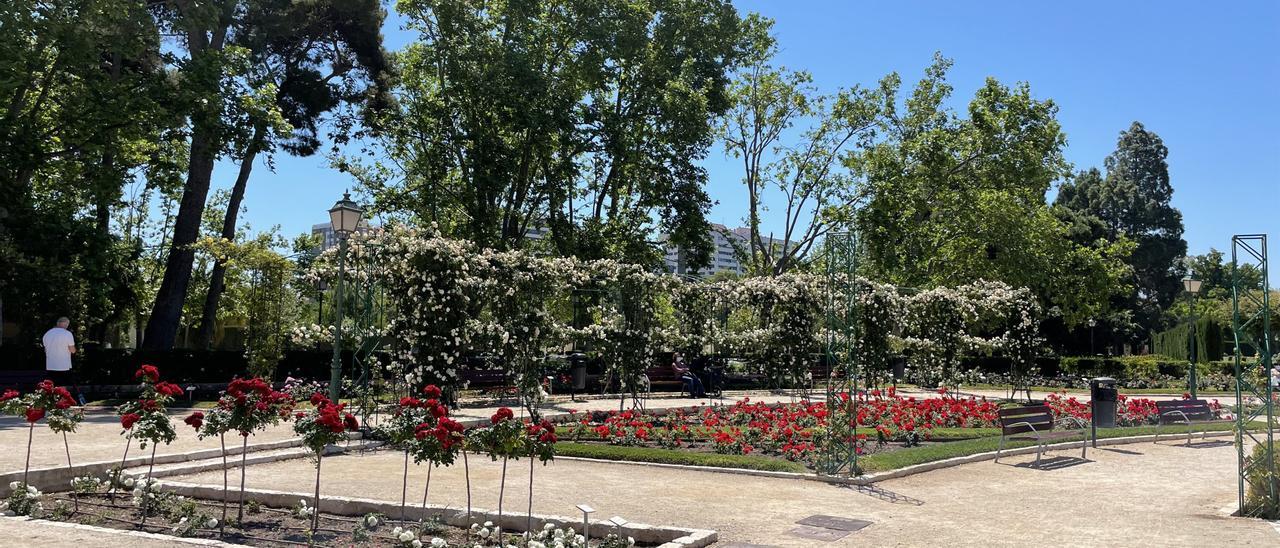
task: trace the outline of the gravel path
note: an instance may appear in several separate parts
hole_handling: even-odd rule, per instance
[[[1267,522],[1230,518],[1221,510],[1235,504],[1235,449],[1219,442],[1197,447],[1144,443],[1092,450],[1088,462],[1075,462],[1076,451],[1051,451],[1046,470],[1024,466],[1035,456],[1022,456],[944,469],[861,488],[833,486],[815,482],[567,460],[536,468],[534,512],[573,516],[575,504],[586,503],[598,509],[597,517],[621,516],[637,522],[711,528],[720,532],[722,541],[774,546],[1146,546],[1167,545],[1278,546],[1280,534]],[[326,458],[322,493],[399,500],[401,457],[394,452]],[[874,525],[829,544],[789,535],[796,521],[815,513],[869,520]],[[305,492],[312,490],[310,463],[304,460],[260,465],[250,476],[250,487]],[[474,506],[495,508],[501,465],[473,455],[471,473]],[[433,473],[432,501],[465,508],[466,501],[461,464]],[[505,511],[521,513],[527,506],[528,465],[525,461],[509,465]],[[420,500],[426,468],[413,468],[409,501]],[[205,473],[174,480],[215,484],[222,480],[219,473]]]

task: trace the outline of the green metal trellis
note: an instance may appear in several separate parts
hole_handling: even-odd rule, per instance
[[[826,321],[824,326],[825,350],[824,358],[827,362],[826,397],[828,427],[823,440],[824,450],[819,453],[817,465],[819,473],[827,475],[859,475],[857,460],[857,444],[858,368],[854,358],[854,346],[856,342],[856,293],[859,289],[855,277],[857,262],[857,237],[855,232],[830,233],[825,242],[826,279],[825,292]]]
[[[1268,280],[1267,236],[1263,234],[1232,236],[1232,288],[1233,330],[1235,346],[1236,408],[1237,425],[1235,435],[1238,463],[1239,514],[1243,516],[1258,516],[1267,508],[1280,508],[1280,493],[1274,473],[1274,389],[1270,375],[1272,364],[1269,291]],[[1258,268],[1260,279],[1259,285],[1245,286],[1241,273],[1241,259]],[[1257,365],[1246,365],[1242,358],[1242,347],[1246,344],[1253,346],[1259,355]],[[1262,448],[1262,459],[1252,458],[1246,445],[1246,438]],[[1241,303],[1258,307],[1256,312],[1241,311]],[[1251,408],[1246,397],[1260,400],[1260,405]],[[1265,426],[1259,428],[1254,422],[1265,416]],[[1254,492],[1250,498],[1246,496],[1247,483]],[[1261,375],[1251,378],[1249,368]]]

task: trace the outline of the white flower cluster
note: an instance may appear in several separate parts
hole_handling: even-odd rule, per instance
[[[544,525],[542,529],[534,534],[527,544],[528,548],[587,548],[587,542],[585,537],[568,528],[562,529],[556,527],[552,522]]]
[[[70,481],[70,485],[73,491],[78,494],[89,494],[96,493],[108,483],[107,481],[93,476],[77,476]]]
[[[43,505],[41,499],[43,493],[33,486],[15,481],[9,484],[10,494],[8,498],[0,502],[0,514],[7,516],[21,515],[38,516],[43,512]]]
[[[292,508],[291,513],[295,518],[302,519],[309,519],[314,516],[316,509],[308,505],[308,501],[305,499],[300,499],[299,504]]]

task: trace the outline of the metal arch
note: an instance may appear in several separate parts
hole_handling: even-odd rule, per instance
[[[1238,480],[1239,514],[1243,516],[1258,516],[1268,508],[1280,508],[1280,489],[1275,475],[1271,473],[1274,466],[1274,387],[1270,381],[1272,359],[1268,277],[1267,235],[1262,234],[1232,236],[1232,302],[1233,332],[1235,345],[1236,413],[1237,420],[1235,438],[1238,461]],[[1258,352],[1257,371],[1261,373],[1262,386],[1257,386],[1249,379],[1247,367],[1243,362],[1241,346],[1250,343]],[[1264,503],[1250,507],[1246,491],[1247,477],[1259,473],[1265,480],[1264,493],[1255,493],[1255,497],[1264,497]],[[1242,280],[1240,264],[1242,260],[1257,267],[1261,277],[1260,286],[1245,286]],[[1246,438],[1263,448],[1263,459],[1252,459],[1245,447]],[[1258,307],[1257,312],[1241,314],[1241,301]],[[1253,423],[1265,415],[1265,426],[1258,432],[1249,430]],[[1253,409],[1248,408],[1247,396],[1261,400],[1261,405]]]
[[[824,446],[817,459],[818,472],[825,475],[859,475],[857,447],[858,367],[854,360],[854,348],[856,337],[856,304],[855,293],[858,289],[855,278],[858,254],[858,241],[856,231],[829,233],[825,241],[826,280],[825,291],[826,322],[824,326],[825,358],[829,367],[820,368],[829,372],[826,381],[826,401],[828,424]],[[850,429],[848,436],[842,435],[843,429],[834,425],[847,419]]]

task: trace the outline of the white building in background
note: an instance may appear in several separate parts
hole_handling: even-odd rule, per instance
[[[746,273],[747,267],[739,260],[738,249],[748,253],[750,249],[750,229],[745,227],[731,229],[722,224],[712,223],[710,233],[713,244],[713,249],[708,266],[704,267],[697,272],[698,276],[707,276],[722,272],[726,272],[741,275]],[[692,274],[682,251],[676,246],[667,244],[665,248],[664,263],[669,272],[680,274]],[[775,247],[774,253],[780,256],[783,241],[763,236],[765,246]],[[663,234],[659,239],[665,242],[668,237]]]
[[[321,235],[323,239],[321,249],[322,251],[337,245],[338,241],[337,235],[334,231],[330,222],[324,222],[326,223],[314,224],[311,231],[312,235]],[[381,227],[369,225],[367,221],[361,220],[357,229],[357,233],[363,233],[381,230]]]

